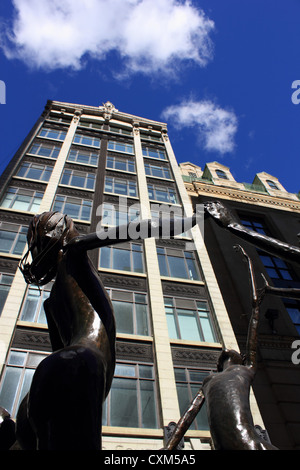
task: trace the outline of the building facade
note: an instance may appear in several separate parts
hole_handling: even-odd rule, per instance
[[[42,302],[50,295],[51,282],[40,291],[35,287],[26,285],[18,266],[26,250],[26,232],[33,215],[51,210],[62,212],[72,217],[80,233],[85,234],[139,219],[148,219],[175,209],[186,216],[192,216],[193,208],[169,140],[166,124],[118,111],[110,101],[98,107],[53,101],[48,101],[42,114],[1,176],[0,215],[0,362],[1,366],[0,403],[15,417],[20,401],[29,388],[36,366],[51,350]],[[178,420],[200,387],[205,376],[216,368],[217,357],[223,347],[238,349],[237,343],[202,236],[201,227],[197,226],[174,239],[152,237],[141,242],[137,240],[91,251],[90,256],[112,300],[117,322],[117,364],[112,388],[105,404],[103,416],[103,449],[161,449],[163,445],[164,427]],[[204,408],[186,435],[185,449],[210,449],[212,444]],[[255,423],[263,425],[255,399],[251,396]]]
[[[259,366],[253,387],[255,396],[264,422],[272,443],[280,449],[300,449],[300,375],[299,362],[296,357],[300,331],[300,301],[267,295],[261,304],[258,351]],[[213,200],[218,200],[224,203],[240,223],[249,228],[295,246],[299,246],[300,199],[299,195],[290,193],[285,189],[277,178],[264,172],[258,173],[251,184],[237,182],[228,167],[216,162],[206,163],[204,170],[189,161],[180,165],[187,190],[193,205]],[[251,257],[254,267],[258,288],[263,286],[262,272],[270,285],[283,288],[300,288],[300,265],[287,262],[259,250],[251,244],[245,242],[235,235],[218,226],[214,221],[208,219],[205,223],[204,239],[240,350],[244,351],[250,311],[249,306],[249,286],[247,272],[239,254],[234,251],[233,246],[239,243]]]

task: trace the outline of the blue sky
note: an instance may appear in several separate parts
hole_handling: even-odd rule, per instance
[[[0,104],[0,171],[1,173],[43,110],[48,99],[98,106],[109,100],[121,111],[168,123],[169,134],[178,162],[191,161],[204,168],[206,162],[217,161],[229,167],[237,181],[251,183],[256,173],[263,171],[277,177],[287,190],[295,193],[299,191],[300,107],[297,90],[292,88],[292,83],[300,79],[300,26],[300,0],[196,0],[192,1],[152,0],[0,0],[0,79],[6,86],[5,104]],[[296,99],[292,102],[293,92]]]

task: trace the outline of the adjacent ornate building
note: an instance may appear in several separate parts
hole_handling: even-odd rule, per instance
[[[200,193],[197,182],[185,185],[168,137],[166,124],[121,112],[108,102],[98,107],[53,101],[48,101],[44,111],[1,176],[0,218],[0,403],[15,417],[20,401],[28,389],[36,367],[51,350],[42,302],[50,295],[51,283],[40,290],[26,285],[18,265],[26,250],[26,232],[33,214],[54,210],[66,213],[73,218],[80,233],[85,234],[139,219],[145,219],[175,210],[181,215],[192,216],[193,210],[190,195],[197,199]],[[92,251],[90,256],[113,302],[117,323],[117,364],[113,384],[103,412],[103,448],[108,449],[162,449],[165,428],[172,421],[177,421],[198,390],[205,376],[215,370],[217,357],[223,347],[238,349],[237,343],[203,238],[200,224],[173,240],[149,238],[142,243],[136,240]],[[186,435],[185,449],[210,449],[210,435],[204,408]],[[255,422],[264,426],[252,394],[252,403]],[[265,340],[279,350],[270,331]],[[240,189],[223,188],[222,191],[241,193]],[[205,186],[212,190],[218,187],[209,182]],[[272,200],[271,196],[259,193],[259,197]],[[300,205],[291,199],[285,203]],[[244,190],[245,197],[252,194]],[[209,196],[220,196],[212,192]]]
[[[262,303],[259,330],[259,367],[253,387],[256,399],[265,425],[273,444],[282,449],[300,449],[300,365],[292,357],[299,345],[300,323],[300,302],[296,300],[267,296]],[[180,164],[187,191],[194,205],[212,200],[218,200],[224,203],[244,226],[295,246],[299,245],[298,233],[300,232],[300,204],[299,195],[289,193],[277,178],[265,172],[257,173],[252,184],[237,182],[231,173],[229,168],[217,162],[206,163],[204,170],[191,162]],[[205,243],[230,319],[233,330],[241,351],[245,348],[248,321],[250,312],[249,297],[249,287],[247,271],[239,256],[232,247],[238,243],[243,246],[253,261],[258,287],[263,287],[262,273],[271,285],[278,287],[300,288],[300,265],[289,264],[280,259],[258,250],[252,245],[242,241],[236,236],[220,227],[212,220],[206,220],[205,225]]]

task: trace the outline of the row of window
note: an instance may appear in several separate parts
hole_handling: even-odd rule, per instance
[[[116,365],[115,373],[110,392],[103,408],[102,424],[107,426],[155,429],[160,428],[159,409],[159,403],[155,370],[153,364],[146,363],[124,362],[119,361]],[[11,349],[2,378],[0,392],[0,401],[2,406],[9,411],[12,417],[15,417],[20,403],[29,390],[32,379],[36,368],[41,361],[46,358],[47,354],[23,350]],[[174,367],[179,406],[182,414],[184,412],[198,391],[209,372],[192,368]],[[193,423],[190,429],[209,430],[205,405]]]
[[[207,302],[202,300],[192,300],[176,298],[165,296],[165,311],[167,320],[170,339],[177,339],[194,341],[215,342],[217,341]],[[151,335],[147,293],[143,293],[107,288],[109,294],[114,308],[118,333],[150,336]],[[52,284],[51,282],[40,291],[37,287],[33,286],[29,287],[22,305],[19,317],[23,321],[46,324],[46,319],[43,304],[45,300],[49,297]],[[14,276],[7,274],[0,274],[0,315],[6,300]],[[137,262],[138,264],[142,261],[138,258]]]
[[[143,255],[143,245],[132,242],[110,246],[100,248],[100,258],[99,267],[101,268],[143,273],[145,272],[145,265]],[[158,247],[157,250],[161,275],[164,276],[196,280],[200,280],[200,275],[195,256],[193,252],[167,248]],[[1,222],[0,225],[0,252],[16,255],[22,254],[26,244],[27,227]],[[53,209],[63,213],[67,213],[74,218],[84,220],[88,218],[91,210],[91,201],[85,201],[80,207],[72,203],[73,198],[66,196],[57,196]],[[123,213],[125,218],[122,218],[122,213],[113,211],[104,211],[105,222],[118,222],[122,224],[128,220],[128,213]],[[138,217],[138,211],[132,210],[132,220]]]
[[[73,143],[85,146],[92,147],[100,148],[101,143],[101,139],[95,136],[84,134],[77,132],[74,136]],[[38,136],[47,139],[57,140],[60,141],[64,141],[66,136],[66,131],[64,130],[47,127],[43,127],[39,132]],[[119,141],[108,140],[108,150],[124,153],[134,154],[134,148],[133,144]],[[163,149],[157,149],[143,145],[142,147],[143,155],[152,158],[166,160],[166,155]]]
[[[13,209],[17,211],[25,211],[37,213],[43,197],[43,191],[15,187],[11,186],[7,190],[0,204],[2,208]],[[59,210],[76,219],[80,219],[86,221],[90,221],[92,204],[92,200],[82,199],[82,198],[57,195],[54,202],[53,210]],[[137,185],[136,181],[107,176],[105,178],[104,192],[114,194],[126,197],[137,197]],[[95,174],[78,172],[73,170],[64,170],[60,184],[70,185],[86,189],[94,190],[95,186]],[[148,192],[150,200],[160,202],[171,204],[178,204],[178,197],[174,188],[164,186],[148,184]]]
[[[65,168],[60,183],[71,186],[95,190],[96,173],[68,169]],[[53,166],[24,161],[21,165],[16,174],[16,176],[28,179],[33,179],[38,181],[47,182],[49,181],[53,168]],[[112,156],[108,156],[107,161],[107,168],[115,170],[122,170],[128,172],[135,172],[135,162],[127,159],[122,159]],[[165,179],[171,179],[170,170],[166,167],[149,164],[145,164],[145,170],[147,175],[164,178]],[[169,191],[171,195],[166,202],[172,199],[177,202],[177,197],[174,189]],[[149,187],[149,194],[153,200],[155,197],[155,191],[150,184]],[[157,196],[164,200],[165,200],[165,195],[160,195],[159,190],[156,190]],[[117,190],[112,192],[118,192]]]
[[[93,120],[93,121],[81,118],[78,126],[97,130],[103,130],[104,126],[102,122],[97,120]],[[107,129],[111,132],[116,133],[123,135],[128,135],[132,136],[132,129],[126,126],[118,126],[109,124]],[[160,133],[149,130],[149,131],[144,130],[140,130],[140,134],[142,139],[146,139],[156,141],[162,141]],[[51,121],[57,122],[70,125],[71,121],[71,116],[67,117],[58,115],[51,115],[47,118]]]
[[[228,176],[225,171],[224,171],[220,169],[216,169],[215,172],[218,178],[221,179],[227,180],[229,179]],[[276,183],[272,180],[267,179],[266,182],[270,188],[274,190],[278,190],[280,189]],[[197,177],[196,173],[190,172],[189,171],[189,175],[193,177]]]

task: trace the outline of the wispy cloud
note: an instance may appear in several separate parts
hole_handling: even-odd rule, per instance
[[[216,151],[222,154],[234,151],[235,143],[234,139],[238,126],[238,120],[234,112],[222,108],[210,101],[199,101],[187,100],[178,105],[173,105],[165,109],[162,114],[162,118],[171,123],[178,128],[187,127],[194,128],[201,144],[207,151]]]
[[[170,72],[173,66],[184,61],[190,61],[204,67],[212,58],[212,42],[210,36],[214,28],[214,23],[197,7],[188,0],[55,0],[48,1],[33,0],[13,0],[15,15],[12,26],[1,33],[1,47],[8,58],[19,58],[30,66],[52,70],[69,67],[76,69],[82,68],[88,56],[104,61],[110,51],[117,51],[127,72],[155,73],[159,71]]]

